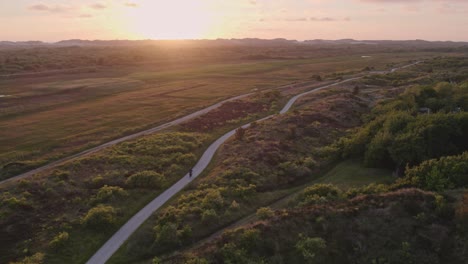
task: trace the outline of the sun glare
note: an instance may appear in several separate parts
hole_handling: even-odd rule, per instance
[[[210,10],[209,1],[198,1],[176,0],[167,1],[153,0],[142,1],[138,7],[125,11],[124,15],[131,35],[135,38],[166,39],[180,39],[203,38],[208,37],[214,26],[214,18]]]

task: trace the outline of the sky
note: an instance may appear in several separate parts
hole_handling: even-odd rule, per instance
[[[0,40],[20,41],[35,40],[51,42],[68,39],[208,39],[223,38],[282,38],[302,40],[311,39],[335,39],[350,38],[362,40],[379,39],[405,40],[412,39],[468,41],[468,0],[78,0],[0,0]]]

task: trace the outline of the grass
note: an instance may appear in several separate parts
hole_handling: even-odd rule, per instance
[[[347,189],[355,187],[363,186],[372,183],[381,183],[386,184],[391,183],[394,179],[390,170],[373,168],[369,168],[363,167],[359,161],[353,160],[347,160],[340,163],[331,170],[325,175],[313,183],[322,183],[333,184],[343,189]]]
[[[143,207],[163,191],[158,192],[145,192],[142,196],[142,194],[137,195],[131,194],[129,199],[125,200],[126,208],[119,211],[124,215],[119,220],[114,227],[97,232],[94,230],[90,230],[82,228],[75,228],[70,230],[70,239],[68,240],[65,248],[56,253],[51,253],[47,254],[47,263],[53,264],[70,263],[85,263],[96,251],[96,249],[103,245],[115,232]]]
[[[106,126],[102,127],[91,126],[84,134],[90,136],[90,141],[86,142],[88,144],[95,144],[100,139],[91,137],[98,131],[99,135],[105,138],[105,130],[118,125],[114,122],[126,123],[142,116],[136,114],[135,109],[131,109],[131,105],[140,103],[147,104],[147,107],[154,112],[156,117],[162,114],[152,109],[151,101],[159,100],[159,97],[166,99],[161,101],[162,106],[164,103],[171,104],[175,102],[180,102],[174,113],[175,115],[180,114],[179,108],[191,105],[194,109],[197,104],[201,104],[207,100],[214,100],[220,96],[225,96],[233,91],[235,93],[247,88],[239,86],[236,90],[217,89],[214,86],[206,85],[201,81],[195,85],[186,86],[187,89],[182,89],[174,83],[166,84],[158,86],[159,90],[155,91],[148,87],[149,84],[144,84],[143,86],[124,93],[120,93],[104,96],[96,99],[91,105],[89,101],[85,104],[79,103],[69,107],[81,107],[81,111],[86,111],[87,107],[94,106],[86,113],[100,121],[103,121]],[[89,240],[98,241],[104,241],[106,236],[110,235],[111,233],[101,236],[92,234],[88,237],[86,232],[81,232],[74,230],[71,235],[78,236],[76,241],[70,241],[70,248],[64,251],[63,256],[58,255],[56,259],[65,259],[69,260],[75,257],[69,252],[78,252],[82,253],[82,259],[87,254],[91,254],[93,247],[98,247],[98,243],[89,243],[88,249],[81,249],[83,243],[87,244]],[[273,201],[284,196],[290,190],[282,190],[283,186],[273,191],[263,193],[257,197],[251,204],[246,204],[247,213],[252,212],[258,205],[269,204]],[[79,179],[81,176],[90,177],[94,176],[102,170],[101,164],[106,163],[104,157],[100,163],[97,159],[95,163],[90,165],[89,168],[79,175],[73,175],[73,179]],[[145,195],[140,194],[139,201],[122,203],[119,207],[126,212],[135,212],[143,205],[143,200],[150,199],[143,197]],[[125,108],[127,112],[124,119],[120,120],[114,120],[114,114],[118,116],[120,114],[115,105],[109,104],[110,109],[106,109],[102,102],[114,102],[115,98],[119,98],[118,102],[120,107]],[[343,180],[342,174],[354,167],[352,166],[344,167],[341,172],[337,172],[332,176],[336,181]],[[109,113],[109,118],[106,119],[98,115],[94,116],[92,111],[113,111],[116,113]],[[221,131],[230,127],[237,126],[237,124],[230,124],[223,127],[219,130],[212,131],[209,138],[211,139],[214,135],[219,135]],[[63,86],[65,90],[70,89],[78,89],[73,82],[71,88],[64,83]],[[52,126],[44,133],[45,137],[49,133],[55,132],[55,128]],[[77,125],[80,124],[85,127],[89,125],[81,120],[75,120]],[[124,222],[122,219],[126,219],[132,215],[129,213],[123,215],[119,221]],[[67,127],[67,132],[73,133],[75,126]],[[232,82],[242,83],[247,80],[241,79]],[[225,88],[231,85],[222,83],[220,86]],[[363,169],[356,169],[355,172],[363,172]],[[70,117],[62,119],[65,121],[70,121]],[[196,154],[199,155],[202,148],[197,150]],[[184,80],[176,84],[185,84]],[[73,137],[67,137],[68,140],[73,140]],[[147,98],[152,94],[154,98]],[[357,182],[364,181],[364,177]],[[129,131],[133,128],[129,127],[127,131]],[[250,120],[248,118],[240,121]],[[140,148],[133,148],[135,151]],[[109,169],[104,167],[104,171]],[[91,175],[86,175],[86,173],[91,173]],[[194,100],[188,100],[189,97]],[[168,118],[168,116],[164,116],[163,118]],[[50,150],[52,151],[56,144]],[[45,179],[47,175],[43,175]],[[87,196],[85,199],[91,198]],[[82,213],[77,214],[82,216]],[[74,184],[72,181],[70,185]],[[192,90],[198,90],[195,92]],[[135,194],[137,197],[139,194]],[[134,208],[131,210],[128,208]]]
[[[269,207],[277,210],[289,207],[289,205],[302,190],[312,185],[322,183],[327,183],[336,185],[343,189],[357,187],[361,187],[372,183],[381,184],[391,183],[395,180],[391,175],[391,171],[379,169],[366,168],[362,166],[360,162],[353,160],[346,160],[337,164],[328,170],[324,169],[324,174],[313,180],[301,185],[286,189],[263,193],[255,199],[255,206],[245,211],[234,221],[228,224],[204,238],[181,250],[182,251],[193,249],[211,240],[220,235],[226,230],[242,226],[255,221],[259,220],[256,214],[256,209],[262,207]],[[109,261],[108,264],[133,263],[151,263],[150,259],[139,258],[135,258],[129,255],[125,249],[132,243],[144,236],[143,234],[149,232],[154,224],[154,218],[153,221],[149,220],[143,224],[141,228],[134,233],[129,239],[112,257]],[[171,199],[172,202],[176,201],[180,194]],[[216,160],[209,167],[213,167]],[[170,205],[171,201],[166,204]]]
[[[266,151],[272,149],[270,142],[266,137],[281,141],[286,145],[281,154],[289,159],[297,158],[302,149],[315,158],[311,151],[313,142],[302,141],[300,136],[293,141],[288,140],[287,130],[281,129],[288,120],[298,120],[293,115],[284,115],[268,122],[263,122],[256,128],[251,129],[246,136],[246,141],[233,140],[227,143],[220,149],[207,170],[188,188],[179,194],[168,203],[139,228],[111,259],[109,263],[138,263],[147,260],[156,254],[164,255],[170,254],[171,250],[156,252],[152,247],[155,239],[153,227],[165,222],[165,216],[169,207],[176,208],[172,213],[182,215],[173,222],[188,224],[193,228],[193,240],[179,246],[176,250],[182,250],[206,239],[210,239],[212,235],[225,228],[244,223],[255,217],[255,212],[259,207],[268,206],[275,206],[283,203],[287,205],[290,198],[308,186],[324,178],[328,178],[332,181],[345,180],[345,175],[335,176],[339,173],[330,174],[323,166],[321,172],[327,171],[326,175],[316,172],[304,178],[287,185],[279,185],[263,191],[258,191],[246,200],[229,196],[229,194],[223,195],[227,208],[233,199],[242,205],[236,213],[227,215],[223,213],[224,209],[218,211],[221,218],[216,224],[208,225],[200,225],[198,217],[192,215],[187,217],[182,212],[188,208],[203,206],[201,200],[197,201],[198,192],[211,193],[211,188],[232,189],[246,178],[267,178],[273,182],[277,180],[269,175],[279,168],[263,171],[262,161],[252,160],[253,166],[249,160],[257,158],[256,151],[266,157]],[[222,173],[233,169],[237,166],[255,171],[259,171],[260,175],[238,176],[226,176]],[[359,179],[354,185],[377,182],[370,171]],[[325,96],[330,99],[325,104],[336,104],[336,96],[323,92],[314,96],[321,98]],[[310,107],[310,111],[315,112],[320,106],[313,102],[303,106],[299,109]],[[357,172],[367,171],[355,164],[347,164],[348,168],[352,168]],[[264,139],[251,142],[249,137],[258,133],[263,134],[257,136]],[[255,146],[257,141],[263,141],[263,144]],[[193,194],[190,202],[183,196],[188,197]],[[320,136],[322,146],[326,140]],[[260,186],[269,186],[268,182],[263,185],[259,181]],[[295,141],[300,141],[299,146],[295,146]],[[329,128],[322,133],[329,134]],[[248,150],[250,146],[257,150]],[[340,171],[346,174],[346,168]],[[244,157],[237,161],[236,157]],[[206,206],[201,208],[206,211]]]
[[[45,229],[31,231],[33,239],[27,245],[28,251],[45,251],[47,255],[47,263],[83,263],[123,224],[140,209],[163,191],[161,190],[141,190],[127,189],[129,196],[124,202],[110,202],[119,212],[116,225],[110,229],[97,232],[84,228],[81,224],[80,219],[90,206],[95,206],[92,200],[101,185],[129,187],[124,183],[126,176],[136,171],[147,170],[161,171],[161,163],[169,163],[162,168],[169,166],[168,174],[164,173],[167,178],[169,186],[179,180],[180,176],[185,174],[193,164],[181,164],[182,161],[174,160],[174,155],[181,151],[178,147],[196,142],[185,139],[183,143],[171,142],[175,138],[186,138],[192,135],[201,138],[201,143],[193,150],[194,162],[200,157],[209,144],[225,132],[257,118],[272,113],[267,111],[257,112],[252,116],[242,108],[243,104],[255,104],[258,100],[260,105],[266,104],[268,110],[270,102],[265,102],[262,93],[258,93],[233,104],[227,104],[213,111],[226,118],[227,123],[220,123],[216,121],[217,126],[211,131],[203,133],[196,133],[192,130],[177,126],[160,133],[125,142],[90,156],[59,166],[60,170],[67,173],[67,180],[53,183],[55,178],[49,170],[26,182],[31,185],[40,184],[40,189],[32,186],[21,189],[14,185],[8,187],[3,186],[4,191],[18,197],[25,193],[43,193],[45,189],[53,189],[60,193],[61,198],[71,194],[73,198],[59,199],[54,205],[38,203],[32,205],[39,213],[28,217],[24,217],[21,224],[30,225],[40,218]],[[70,234],[67,244],[59,250],[54,250],[47,248],[47,243],[55,235],[64,230]],[[242,110],[244,114],[236,115],[235,120],[224,114],[234,110]],[[209,113],[198,118],[210,122]],[[103,178],[97,187],[93,182],[99,177]],[[16,241],[19,245],[24,238],[17,236]],[[172,165],[181,165],[181,169],[172,169]],[[7,219],[15,215],[4,212]],[[178,137],[177,131],[187,131]],[[24,210],[19,210],[14,214],[22,214]],[[36,198],[24,200],[29,203]],[[4,256],[7,260],[12,256]],[[32,237],[29,233],[25,237]],[[39,196],[48,196],[46,193]]]
[[[206,63],[196,67],[182,67],[166,70],[149,66],[136,68],[108,70],[102,73],[82,73],[76,76],[62,75],[28,79],[0,80],[0,94],[8,94],[13,96],[0,99],[0,166],[12,163],[16,165],[0,171],[0,178],[7,178],[43,164],[125,135],[169,121],[226,98],[258,89],[265,89],[303,80],[308,80],[312,75],[346,71],[358,71],[368,65],[383,67],[389,63],[402,62],[414,57],[421,56],[421,53],[409,53],[402,56],[394,56],[390,54],[375,54],[371,60],[364,60],[359,56],[338,56],[330,58],[305,59],[235,63]]]

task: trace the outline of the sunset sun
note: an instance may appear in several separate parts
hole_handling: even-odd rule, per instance
[[[214,21],[208,1],[195,1],[174,0],[170,1],[146,1],[135,7],[125,11],[123,14],[127,23],[128,29],[136,38],[165,39],[179,39],[200,38],[207,37],[214,26]]]

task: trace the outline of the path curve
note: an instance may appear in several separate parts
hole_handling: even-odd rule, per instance
[[[19,180],[29,177],[33,175],[55,167],[63,163],[92,154],[101,150],[120,143],[126,141],[134,139],[142,136],[149,135],[154,133],[168,128],[185,122],[189,120],[197,117],[207,113],[214,109],[218,108],[222,105],[227,102],[233,101],[244,98],[250,95],[254,94],[254,92],[248,93],[232,97],[185,116],[153,128],[152,128],[126,136],[111,141],[92,148],[52,162],[45,165],[32,170],[4,180],[0,181],[0,185]],[[264,91],[288,88],[292,85],[298,85],[296,84],[289,84],[269,89],[261,90]]]
[[[236,129],[233,129],[225,134],[209,146],[195,166],[193,168],[193,176],[191,177],[187,174],[181,179],[153,200],[123,225],[97,252],[88,260],[87,264],[105,264],[111,257],[132,234],[157,210],[192,181],[201,174],[211,161],[215,153],[222,144],[235,134]],[[319,87],[309,91],[296,95],[290,99],[280,112],[280,114],[284,114],[289,111],[292,106],[300,97],[326,89],[334,86],[360,79],[366,76],[367,75],[356,77]],[[399,69],[405,68],[421,63],[417,62],[412,64],[406,65],[399,68],[395,68],[383,73],[392,73]],[[275,115],[271,115],[264,118],[254,121],[258,122],[272,118]],[[240,127],[247,128],[252,124],[249,123]]]

